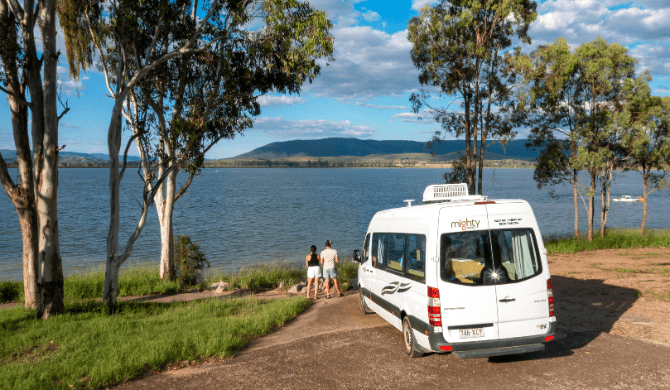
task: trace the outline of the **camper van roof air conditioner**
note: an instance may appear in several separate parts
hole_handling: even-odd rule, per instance
[[[426,188],[423,195],[423,200],[424,204],[443,202],[466,201],[484,201],[488,199],[480,195],[474,195],[470,196],[468,193],[468,185],[464,183],[454,184],[431,185]]]

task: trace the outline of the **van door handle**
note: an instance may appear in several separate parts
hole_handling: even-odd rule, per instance
[[[505,302],[503,303],[511,302],[515,301],[515,298],[505,298],[498,301],[501,302]]]

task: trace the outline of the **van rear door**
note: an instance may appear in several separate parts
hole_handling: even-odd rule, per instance
[[[443,337],[450,343],[455,343],[498,339],[498,317],[496,285],[482,285],[480,281],[482,272],[486,266],[485,258],[490,257],[489,226],[485,205],[473,205],[471,206],[447,207],[440,210],[438,229],[437,252],[440,256],[438,282],[442,312]]]
[[[537,237],[537,223],[529,206],[525,202],[517,204],[486,204],[490,223],[494,258],[501,264],[508,279],[505,283],[497,284],[495,288],[498,302],[499,339],[529,336],[546,333],[549,328],[549,311],[547,291],[547,281],[549,274],[545,264],[542,260],[539,246],[542,238]]]

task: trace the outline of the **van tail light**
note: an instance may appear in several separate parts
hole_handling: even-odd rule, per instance
[[[437,327],[441,327],[441,310],[439,290],[433,287],[427,287],[427,294],[429,298],[427,307],[428,311],[429,325]]]
[[[550,317],[554,317],[555,315],[554,303],[554,299],[551,279],[547,279],[547,293],[548,297],[549,315]]]

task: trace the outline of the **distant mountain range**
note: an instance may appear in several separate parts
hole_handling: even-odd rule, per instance
[[[426,150],[426,143],[403,140],[391,140],[387,141],[365,140],[350,138],[325,138],[316,140],[296,140],[281,142],[275,142],[234,157],[232,159],[264,159],[269,160],[302,157],[339,157],[343,156],[366,157],[374,155],[419,154],[429,154],[432,150]],[[498,143],[486,147],[485,158],[495,160],[501,159],[534,160],[537,155],[536,151],[529,150],[525,147],[526,139],[509,141],[505,149]],[[465,150],[464,140],[449,140],[444,142],[432,151],[437,155],[446,157],[443,159],[454,159]]]
[[[59,154],[59,164],[85,164],[90,163],[99,164],[106,163],[109,159],[109,154],[93,153],[91,154],[74,152],[60,151]],[[6,163],[12,163],[16,161],[16,154],[15,150],[4,149],[0,149],[0,152]],[[136,156],[128,156],[128,161],[133,162],[139,162],[140,158]],[[120,156],[120,160],[124,157]]]

